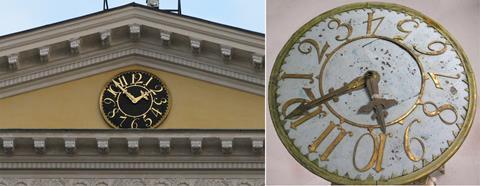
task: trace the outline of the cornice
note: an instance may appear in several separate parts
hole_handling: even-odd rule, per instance
[[[220,66],[207,61],[178,56],[173,54],[159,51],[155,51],[144,48],[125,48],[108,52],[101,52],[100,54],[86,58],[73,58],[74,60],[67,62],[58,63],[50,65],[40,65],[34,69],[30,69],[27,71],[4,75],[0,76],[0,98],[6,97],[24,92],[29,91],[80,78],[102,72],[115,69],[121,66],[138,65],[142,65],[161,70],[173,71],[182,75],[188,76],[193,78],[207,81],[229,87],[260,95],[264,95],[264,78],[254,73],[248,72],[244,72]],[[140,56],[149,58],[154,60],[131,60],[128,62],[123,62],[123,65],[118,64],[114,65],[108,65],[103,68],[97,68],[89,73],[76,73],[74,79],[68,78],[63,79],[57,77],[55,81],[47,81],[44,83],[33,82],[36,80],[41,80],[42,78],[55,76],[63,73],[87,67],[97,66],[100,64],[114,60],[124,58],[130,56]],[[169,68],[155,61],[156,60],[164,61],[170,63],[170,65],[186,67],[197,71],[186,69],[178,70],[174,67]],[[16,85],[21,84],[26,82],[32,82],[31,86],[14,87]],[[218,75],[215,77],[207,78],[211,74]],[[240,81],[238,82],[233,82],[229,79]],[[209,74],[205,74],[201,71],[209,72]]]
[[[127,170],[131,169],[140,170],[243,170],[262,171],[264,167],[264,130],[220,129],[215,130],[189,129],[138,129],[134,130],[106,129],[1,129],[0,134],[0,145],[3,150],[0,154],[0,171],[7,170],[28,170],[33,169],[56,170]]]
[[[231,29],[195,20],[137,7],[127,7],[127,8],[101,14],[86,18],[33,31],[11,36],[10,37],[0,38],[0,56],[5,56],[22,51],[26,48],[32,49],[50,45],[73,38],[89,35],[100,32],[117,28],[123,26],[134,24],[138,24],[148,26],[156,29],[163,30],[217,43],[228,45],[243,50],[261,54],[264,54],[264,38],[260,36]]]

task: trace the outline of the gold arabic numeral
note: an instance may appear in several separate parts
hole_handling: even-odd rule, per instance
[[[151,76],[144,85],[146,86],[144,87],[147,87],[149,83],[150,83],[153,78]]]
[[[135,121],[139,118],[134,118],[136,119],[133,119],[130,125],[130,128],[138,128],[138,123]]]
[[[163,113],[152,107],[151,109],[153,113],[155,116],[156,117],[160,116],[158,115],[162,116],[163,114]]]
[[[152,89],[153,92],[158,93],[163,91],[164,89],[163,85],[162,87],[161,85],[159,89]],[[157,88],[157,86],[154,87]]]
[[[115,85],[117,86],[126,87],[128,84],[126,79],[125,76],[122,75],[122,76],[117,79],[117,81],[113,80],[115,79],[112,80]]]
[[[144,121],[145,122],[146,122],[145,126],[149,128],[152,126],[153,121],[149,118],[148,118],[146,114],[145,113],[142,117]]]
[[[327,41],[326,43],[325,43],[320,52],[320,44],[316,41],[312,39],[306,39],[302,41],[301,41],[298,46],[298,50],[303,54],[308,54],[312,51],[312,47],[311,47],[312,45],[315,49],[317,53],[318,63],[319,64],[322,62],[323,58],[323,57],[330,46]],[[301,46],[305,44],[310,44],[311,46],[309,46],[305,51],[304,48]]]
[[[318,147],[333,130],[335,128],[336,128],[340,131],[339,133],[333,141],[329,144],[325,150],[320,156],[320,160],[323,161],[328,161],[328,158],[335,148],[343,139],[346,135],[352,136],[352,132],[348,132],[339,125],[336,125],[331,121],[325,130],[321,133],[319,137],[314,140],[308,147],[310,153],[316,152]]]
[[[313,75],[313,73],[307,74],[288,74],[285,72],[280,76],[280,80],[283,80],[288,78],[295,79],[304,79],[309,80],[309,82],[310,84],[314,82]]]
[[[397,23],[397,29],[401,32],[406,34],[402,36],[395,36],[394,39],[397,40],[402,41],[408,37],[411,33],[414,30],[408,30],[403,27],[404,24],[410,23],[414,23],[413,26],[415,29],[419,27],[419,23],[413,18],[409,19],[406,19],[402,20]]]
[[[362,22],[364,23],[367,23],[367,26],[366,35],[375,35],[376,32],[379,27],[383,21],[384,19],[384,17],[381,17],[373,18],[374,16],[374,12],[368,12],[368,17],[367,21]],[[372,29],[373,23],[374,21],[378,21],[378,23],[372,33]]]
[[[132,83],[130,84],[143,84],[142,78],[142,74],[140,73],[132,73],[131,81]]]
[[[387,137],[387,135],[383,133],[381,133],[377,136],[369,132],[362,135],[360,137],[356,143],[354,147],[353,160],[353,164],[356,170],[363,172],[370,170],[375,165],[374,171],[379,172],[383,170],[382,165],[385,145]],[[373,152],[368,163],[363,167],[359,168],[357,165],[356,160],[356,154],[359,143],[365,136],[370,136],[373,141]]]
[[[338,18],[334,18],[334,16],[328,23],[327,25],[329,29],[334,29],[338,30],[343,27],[343,28],[347,29],[347,35],[343,38],[339,38],[342,36],[338,35],[334,38],[338,41],[340,41],[349,40],[347,39],[351,36],[352,32],[353,29],[351,25],[346,23],[342,23]],[[335,26],[332,25],[332,23],[335,23]]]
[[[114,108],[113,110],[107,113],[107,117],[112,118],[114,118],[116,114],[119,110],[118,108]]]
[[[155,98],[154,101],[155,104],[157,105],[161,105],[166,103],[169,101],[165,98],[161,98],[160,101],[160,102],[155,101],[159,98]]]
[[[439,79],[439,77],[443,77],[447,78],[458,79],[460,78],[460,75],[458,74],[455,75],[457,76],[453,76],[445,75],[441,74],[432,72],[428,72],[428,75],[433,82],[436,88],[439,89],[444,89],[441,86]]]
[[[420,103],[423,107],[423,112],[429,117],[431,117],[438,116],[443,123],[449,125],[454,124],[458,119],[458,115],[457,111],[453,105],[449,104],[444,104],[439,107],[437,105],[430,101],[426,101],[428,102]],[[444,118],[441,113],[445,112],[446,111],[450,111],[454,114],[454,118],[453,121],[446,121],[448,120]],[[428,105],[430,105],[434,107],[434,110],[432,111],[428,111],[427,106]]]
[[[410,127],[411,129],[412,125],[416,123],[420,123],[421,122],[417,119],[415,119],[409,124],[405,130],[404,137],[404,149],[406,154],[409,159],[415,162],[417,162],[423,159],[424,158],[425,150],[425,146],[421,139],[416,137],[410,138],[409,135]],[[411,141],[412,141],[415,140],[420,144],[422,151],[422,152],[421,156],[416,156],[412,151],[410,145],[411,147]]]
[[[122,121],[119,125],[120,128],[121,126],[122,128],[123,124],[127,118],[126,116],[119,116],[120,119],[122,119]]]
[[[116,106],[116,102],[111,98],[106,98],[103,100],[103,104],[104,103],[108,105],[112,104],[113,108],[114,107]]]
[[[120,92],[118,92],[114,90],[113,89],[110,85],[107,89],[107,91],[111,93],[115,98]]]
[[[413,49],[418,52],[425,55],[431,55],[433,56],[440,55],[446,52],[447,50],[447,44],[443,42],[439,41],[433,41],[429,43],[427,47],[429,51],[423,51],[419,49],[418,49],[416,45],[413,46]],[[441,45],[441,48],[437,49],[433,48],[436,46],[438,46]]]

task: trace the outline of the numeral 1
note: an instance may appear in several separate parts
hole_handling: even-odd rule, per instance
[[[363,23],[367,23],[367,29],[366,34],[369,35],[375,35],[375,33],[384,19],[384,17],[373,18],[374,12],[369,12],[368,14],[368,18],[366,22],[365,20]],[[373,21],[376,21],[379,20],[378,24],[376,26],[373,31],[372,33],[372,29]]]
[[[375,164],[375,168],[374,168],[376,172],[379,172],[383,170],[382,166],[384,150],[385,146],[386,138],[387,138],[386,134],[382,133],[381,133],[377,136],[375,136],[371,133],[365,133],[359,138],[354,147],[353,160],[353,164],[356,170],[361,171],[359,172],[364,172],[370,170]],[[359,142],[366,136],[370,136],[373,141],[373,146],[374,150],[370,159],[368,163],[363,167],[359,168],[356,163],[356,154]]]
[[[150,79],[145,83],[145,86],[149,86],[148,85],[152,79],[152,77],[148,78]]]

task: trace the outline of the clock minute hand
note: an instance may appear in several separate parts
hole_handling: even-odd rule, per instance
[[[354,79],[350,82],[346,84],[342,87],[335,90],[317,99],[307,102],[301,104],[286,116],[285,119],[290,119],[301,115],[310,109],[320,105],[334,98],[344,94],[349,93],[356,90],[359,90],[365,87],[365,80],[364,76],[361,76]]]

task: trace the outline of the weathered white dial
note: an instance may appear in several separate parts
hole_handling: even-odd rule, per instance
[[[335,183],[408,183],[420,178],[437,168],[456,152],[469,131],[473,119],[475,99],[475,82],[468,62],[462,50],[446,31],[427,17],[413,10],[399,5],[379,3],[362,3],[344,6],[322,14],[305,25],[294,34],[278,56],[271,75],[269,89],[269,103],[273,121],[279,136],[292,155],[303,165],[313,172]]]

